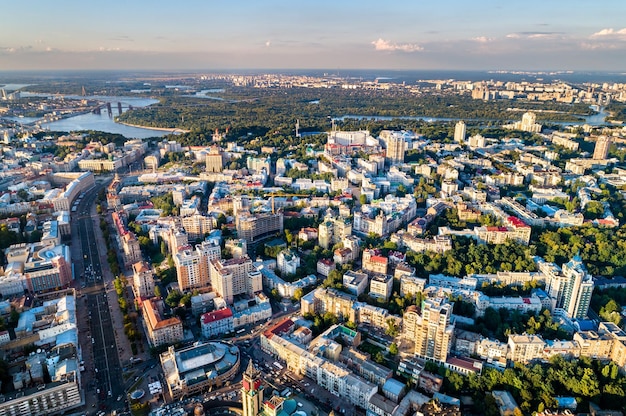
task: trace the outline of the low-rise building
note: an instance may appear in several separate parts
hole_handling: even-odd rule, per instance
[[[240,364],[240,351],[236,346],[219,342],[208,342],[206,343],[196,343],[191,346],[178,350],[172,347],[160,355],[160,361],[169,395],[173,400],[177,400],[184,396],[194,395],[209,388],[222,386],[237,374]]]
[[[349,270],[343,276],[342,282],[347,291],[353,295],[358,296],[364,293],[368,286],[369,278],[367,274],[361,272]]]
[[[370,281],[370,288],[369,295],[375,298],[382,299],[386,302],[391,297],[393,285],[393,277],[389,275],[383,274],[375,274]]]
[[[516,362],[527,363],[533,360],[541,358],[542,356],[545,345],[545,341],[540,337],[536,335],[529,335],[525,334],[521,335],[515,334],[511,334],[508,338],[508,358],[512,361]]]
[[[214,337],[221,334],[229,333],[234,331],[234,325],[233,314],[230,308],[226,308],[203,314],[200,319],[201,329],[203,337],[208,338]]]

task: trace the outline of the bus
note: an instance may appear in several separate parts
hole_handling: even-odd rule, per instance
[[[275,362],[272,364],[280,370],[284,369],[283,368],[283,366],[279,363],[275,361]]]
[[[242,328],[238,330],[237,329],[236,334],[240,334],[244,332],[245,330],[245,328]]]

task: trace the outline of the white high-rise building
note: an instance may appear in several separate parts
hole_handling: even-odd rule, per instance
[[[464,121],[460,121],[456,123],[454,135],[454,141],[457,143],[462,143],[465,141],[466,131],[466,125]]]
[[[548,276],[546,289],[552,300],[552,305],[553,309],[562,309],[572,318],[586,318],[594,286],[593,280],[592,276],[588,273],[579,256],[575,256],[571,261],[563,265],[561,271],[555,266],[551,268],[545,268]]]
[[[580,257],[578,255],[562,266],[563,274],[569,279],[569,283],[566,289],[564,308],[570,317],[582,319],[586,318],[588,311],[594,286],[593,278],[587,271]]]

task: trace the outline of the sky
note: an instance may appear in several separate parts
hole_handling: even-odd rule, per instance
[[[521,70],[581,70],[626,72],[626,0],[441,0],[435,1],[413,0],[384,1],[358,0],[123,0],[86,1],[82,0],[0,0],[0,70],[102,69],[190,70],[248,69],[380,69]]]

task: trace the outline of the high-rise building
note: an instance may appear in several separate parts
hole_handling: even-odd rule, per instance
[[[553,309],[562,309],[572,318],[586,318],[594,286],[593,280],[592,276],[588,273],[579,256],[577,255],[569,262],[563,265],[560,271],[557,266],[545,269],[548,277],[547,282],[547,291],[552,300],[552,305]]]
[[[593,157],[594,160],[603,160],[607,158],[610,147],[612,143],[611,137],[603,135],[598,137],[595,145]]]
[[[243,408],[243,416],[257,416],[262,408],[264,388],[261,384],[261,374],[254,366],[252,360],[250,360],[243,376],[241,392]]]
[[[406,140],[404,136],[403,132],[399,132],[385,130],[381,132],[380,138],[384,141],[386,149],[386,159],[389,164],[392,165],[404,162],[404,157],[407,146]]]
[[[243,239],[248,243],[254,242],[265,237],[271,236],[278,233],[282,233],[283,229],[283,216],[282,211],[274,214],[270,213],[265,214],[249,215],[241,214],[236,217],[236,227],[239,238]]]
[[[466,131],[466,125],[464,121],[460,121],[456,123],[454,135],[454,141],[457,143],[462,143],[465,141]]]
[[[576,255],[569,262],[563,265],[562,269],[565,276],[569,279],[569,283],[566,289],[564,307],[570,317],[574,318],[583,319],[587,317],[592,294],[594,287],[593,277],[588,273],[580,257]]]
[[[177,277],[180,290],[183,291],[190,289],[207,287],[210,281],[209,266],[209,261],[221,258],[221,251],[220,246],[206,241],[197,245],[194,251],[189,247],[178,252],[174,257],[177,273]]]
[[[442,362],[446,361],[451,344],[454,327],[450,320],[452,312],[452,305],[446,302],[443,298],[424,299],[421,308],[421,316],[418,312],[417,308],[408,308],[404,316],[404,335],[407,340],[414,342],[415,348],[415,355],[424,358]]]
[[[234,300],[234,296],[244,294],[251,296],[258,292],[262,291],[262,278],[261,273],[254,268],[252,261],[248,256],[236,259],[215,259],[210,261],[209,265],[210,275],[210,279],[213,290],[221,296],[227,304],[233,304]]]

